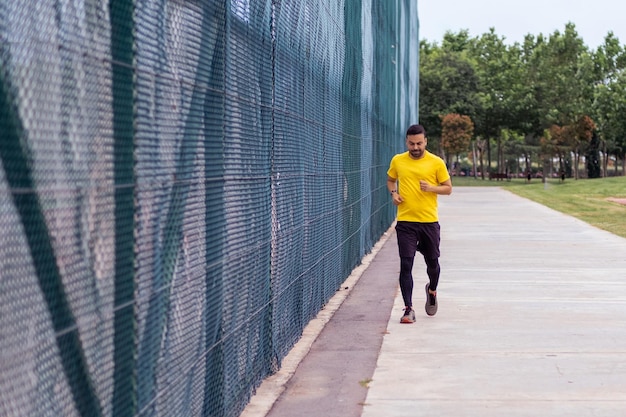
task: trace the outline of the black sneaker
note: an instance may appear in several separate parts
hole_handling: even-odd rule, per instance
[[[406,307],[404,313],[404,314],[401,318],[400,323],[410,324],[415,322],[415,314],[414,310],[410,307]]]
[[[433,316],[437,313],[438,305],[436,294],[437,293],[433,294],[429,292],[429,284],[427,283],[425,287],[426,295],[425,312],[426,310],[427,315],[432,316]]]

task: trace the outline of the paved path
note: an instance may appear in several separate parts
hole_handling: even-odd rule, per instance
[[[442,226],[442,273],[439,291],[439,313],[429,318],[423,311],[423,285],[426,281],[424,263],[416,261],[414,301],[417,313],[417,323],[401,326],[402,302],[394,282],[395,299],[374,369],[370,359],[363,357],[363,365],[352,362],[348,368],[373,369],[369,389],[348,391],[342,387],[362,383],[366,376],[348,375],[345,367],[331,367],[333,360],[351,358],[345,349],[338,355],[323,355],[296,370],[292,382],[287,384],[267,417],[308,416],[414,417],[419,416],[455,417],[578,416],[623,417],[626,413],[626,240],[497,188],[470,188],[456,187],[450,197],[440,197],[440,215]],[[397,281],[397,266],[390,269],[389,258],[398,256],[395,235],[390,237],[366,270],[367,274]],[[339,312],[351,301],[351,294],[323,330],[338,335],[355,322]],[[368,280],[359,280],[354,291],[369,292]],[[352,308],[376,310],[374,302],[352,304]],[[305,370],[322,368],[326,369],[311,379]],[[359,326],[359,332],[366,336],[368,328]],[[292,414],[299,409],[308,413]]]
[[[626,416],[626,240],[499,189],[457,187],[450,199],[441,198],[442,244],[442,281],[440,289],[439,312],[433,319],[421,314],[414,325],[402,326],[396,320],[402,307],[398,297],[367,397],[363,417],[438,416],[481,416],[603,416]]]

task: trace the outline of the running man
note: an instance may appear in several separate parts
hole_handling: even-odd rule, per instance
[[[397,208],[397,220],[396,229],[401,267],[400,269],[399,282],[405,308],[401,323],[415,323],[415,313],[412,306],[413,279],[412,272],[415,255],[418,250],[423,255],[429,280],[425,287],[426,298],[425,311],[430,316],[435,315],[438,309],[437,294],[440,272],[439,258],[440,254],[440,228],[438,216],[438,195],[451,195],[452,185],[446,165],[442,159],[426,150],[427,140],[424,127],[420,125],[411,125],[406,132],[406,140],[407,152],[396,155],[392,158],[388,172],[387,187]]]

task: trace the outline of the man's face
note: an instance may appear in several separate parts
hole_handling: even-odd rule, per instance
[[[406,138],[406,142],[407,148],[412,159],[419,159],[423,157],[426,147],[427,141],[424,134],[422,133],[415,135],[408,135]]]

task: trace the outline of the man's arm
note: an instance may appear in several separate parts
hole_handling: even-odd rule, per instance
[[[388,190],[392,196],[393,202],[396,206],[402,203],[403,199],[399,194],[397,190],[397,179],[388,176],[387,181],[387,186]]]
[[[387,181],[387,187],[389,192],[392,193],[397,191],[397,179],[393,178],[388,176]]]
[[[438,185],[432,185],[427,182],[423,180],[420,181],[420,190],[428,192],[432,192],[439,195],[450,195],[452,191],[452,184],[450,179],[449,179]],[[389,185],[389,180],[388,183]]]

